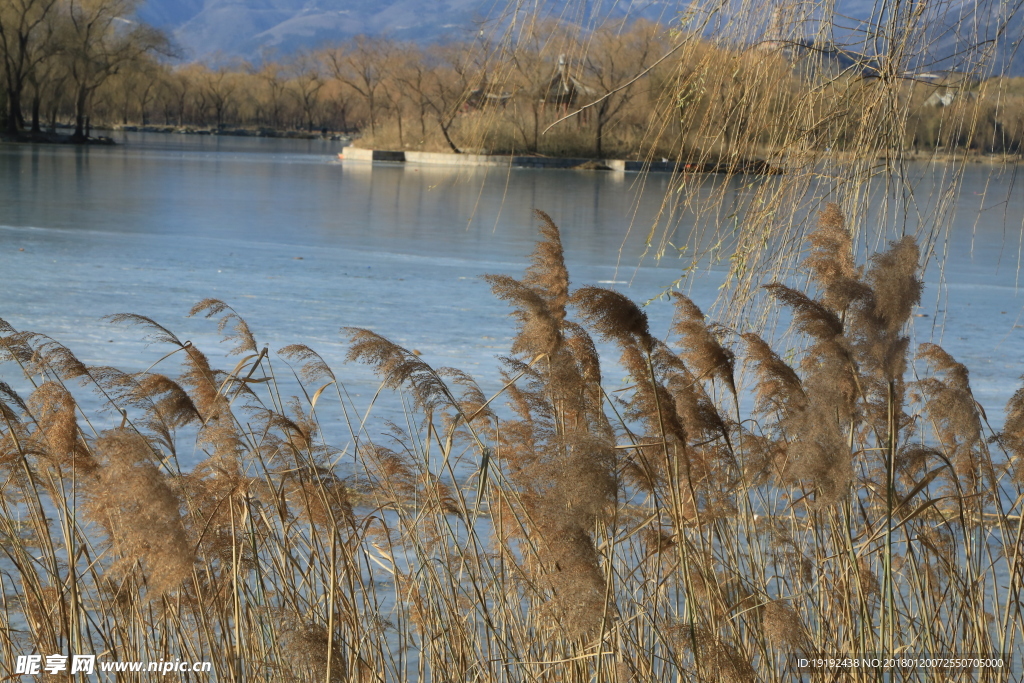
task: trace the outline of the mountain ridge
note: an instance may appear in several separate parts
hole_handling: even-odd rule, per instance
[[[339,42],[357,35],[385,35],[394,39],[424,43],[472,36],[485,21],[501,16],[510,5],[506,0],[144,0],[138,13],[139,19],[168,32],[184,52],[183,58],[205,60],[221,58],[260,59],[265,52],[288,54],[301,47],[313,47],[330,42]],[[614,1],[601,12],[615,18],[627,15],[665,21],[673,15],[674,0]],[[568,13],[572,0],[544,3],[545,13],[554,16],[573,14],[568,18],[582,18],[592,10],[593,0],[581,2],[582,12]]]
[[[336,43],[361,34],[423,43],[451,39],[469,39],[489,19],[492,26],[508,19],[509,0],[144,0],[138,14],[140,19],[168,32],[182,51],[184,60],[220,61],[241,60],[259,61],[268,56],[291,54],[301,48],[314,48],[327,43]],[[679,3],[673,0],[612,0],[611,4],[600,0],[534,0],[531,4],[542,9],[547,16],[560,16],[587,25],[598,8],[608,18],[635,17],[664,21],[675,18]],[[944,6],[943,14],[936,17],[939,37],[928,55],[938,67],[951,62],[948,56],[962,53],[963,45],[956,42],[959,32],[949,26],[958,15],[972,14],[972,21],[981,17],[979,36],[990,39],[1003,5],[987,0],[967,0]],[[1018,49],[1024,25],[1018,13],[1003,36],[1016,36],[1016,43],[1004,39],[993,59],[996,70],[1005,70],[1010,75],[1024,75],[1024,50]],[[865,0],[840,0],[835,7],[836,16],[878,19],[875,5]]]

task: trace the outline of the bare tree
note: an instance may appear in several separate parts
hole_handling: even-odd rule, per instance
[[[427,100],[446,142],[454,153],[462,153],[451,137],[451,129],[462,109],[470,92],[481,85],[483,80],[482,71],[469,46],[463,45],[448,45],[429,48],[425,57],[431,76],[427,81]]]
[[[170,72],[164,79],[165,96],[169,99],[167,110],[174,112],[175,119],[178,126],[183,126],[186,119],[186,110],[188,106],[189,98],[192,93],[194,83],[188,68],[184,69],[179,68]]]
[[[143,125],[148,125],[148,109],[155,99],[163,79],[161,66],[153,60],[142,57],[133,69],[124,69],[107,82],[114,83],[115,91],[114,95],[122,124],[128,124],[137,113],[139,122]]]
[[[59,0],[3,0],[0,4],[0,56],[2,60],[6,85],[8,112],[7,130],[13,135],[23,128],[22,96],[26,85],[37,65],[51,54],[41,43],[47,43],[46,38],[52,31],[51,19]]]
[[[556,73],[557,56],[568,54],[577,54],[580,50],[579,45],[574,41],[569,28],[556,21],[548,21],[528,25],[520,34],[509,60],[513,70],[510,75],[516,107],[529,118],[529,130],[525,128],[526,121],[523,116],[516,116],[517,126],[527,145],[533,152],[538,149],[541,123],[544,116],[551,82]]]
[[[218,129],[225,125],[228,112],[236,103],[235,96],[238,84],[235,72],[227,67],[221,67],[215,70],[206,69],[200,82],[200,89],[203,93],[208,107],[212,107],[216,125]]]
[[[320,94],[325,82],[321,70],[321,65],[314,56],[304,51],[298,53],[292,61],[290,68],[292,75],[289,84],[302,112],[303,122],[310,133],[313,129],[313,120],[314,112],[319,104]]]
[[[392,70],[392,76],[395,82],[412,106],[419,124],[420,139],[425,139],[427,135],[426,120],[430,107],[427,91],[430,74],[420,52],[415,46],[404,45],[396,53]]]
[[[69,0],[64,8],[62,41],[65,47],[62,53],[65,57],[75,97],[75,140],[82,141],[88,136],[85,127],[91,96],[110,76],[147,53],[157,51],[170,52],[168,42],[161,32],[130,19],[140,0]]]
[[[282,128],[282,117],[285,103],[284,98],[287,91],[287,82],[281,66],[273,62],[265,62],[257,75],[262,82],[264,93],[266,98],[265,109],[268,115],[270,125],[276,128]]]
[[[596,91],[594,95],[596,103],[592,109],[594,117],[595,153],[598,158],[604,155],[604,139],[607,127],[621,113],[625,110],[644,84],[634,79],[641,74],[661,56],[666,48],[663,29],[659,25],[644,21],[636,21],[628,30],[620,23],[607,24],[595,31],[584,65],[586,83]]]
[[[345,85],[340,82],[331,80],[326,83],[323,92],[323,97],[326,102],[325,106],[332,114],[333,128],[349,133],[349,115],[351,107],[351,101]]]
[[[381,104],[381,89],[384,79],[388,58],[394,47],[389,41],[358,36],[346,46],[329,50],[324,53],[324,62],[330,72],[332,77],[351,88],[363,98],[367,106],[371,135],[376,135],[376,120]]]
[[[44,95],[49,94],[51,98],[60,99],[60,93],[68,74],[59,60],[60,47],[54,39],[54,33],[56,25],[55,16],[51,13],[44,25],[44,29],[39,39],[35,43],[32,60],[35,66],[27,72],[26,83],[31,90],[31,132],[41,133],[41,111]]]

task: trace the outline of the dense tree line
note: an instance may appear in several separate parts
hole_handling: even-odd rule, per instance
[[[0,37],[7,132],[11,135],[73,121],[77,139],[85,138],[88,118],[107,125],[156,125],[223,131],[227,129],[359,133],[363,145],[408,149],[614,156],[679,156],[695,149],[718,154],[768,155],[777,150],[900,147],[907,149],[959,148],[1019,152],[1024,134],[1024,85],[1009,78],[973,84],[962,79],[888,82],[831,64],[827,55],[800,56],[764,45],[738,50],[646,21],[607,23],[589,34],[555,21],[532,23],[504,40],[475,39],[429,47],[366,36],[280,58],[268,53],[257,63],[183,63],[161,33],[131,18],[139,0],[5,0],[0,6]],[[935,93],[948,95],[936,104]]]
[[[16,134],[28,128],[39,133],[45,106],[53,122],[61,114],[74,116],[76,138],[84,139],[87,116],[96,94],[114,75],[137,71],[156,54],[168,54],[168,41],[159,31],[131,19],[140,0],[5,0],[0,5],[0,59],[2,59],[7,133]],[[26,108],[30,113],[30,122],[26,120]]]

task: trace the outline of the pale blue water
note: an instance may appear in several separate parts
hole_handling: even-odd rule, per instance
[[[339,330],[344,326],[367,327],[419,351],[430,364],[456,366],[477,375],[486,387],[497,388],[495,356],[506,352],[513,329],[504,304],[495,301],[480,276],[487,273],[521,274],[536,235],[533,208],[545,209],[561,227],[574,284],[602,282],[644,302],[679,276],[674,259],[636,269],[643,241],[667,190],[668,176],[651,175],[639,194],[636,176],[553,170],[452,169],[338,162],[338,142],[131,134],[118,147],[0,146],[0,272],[4,273],[0,315],[17,328],[43,332],[69,346],[87,363],[142,370],[167,350],[140,343],[140,331],[115,327],[99,318],[122,311],[150,316],[215,355],[216,327],[209,321],[184,318],[193,303],[211,296],[232,304],[271,350],[299,341],[315,348],[339,369],[346,350]],[[937,288],[938,269],[930,270],[924,308],[932,317],[916,319],[916,338],[939,340],[971,369],[975,391],[984,404],[998,411],[1017,387],[1024,367],[1024,317],[1016,275],[1024,202],[1009,173],[973,165],[965,177],[945,264],[945,289]],[[690,294],[704,308],[711,304],[725,275],[722,265],[689,280]],[[353,393],[370,396],[376,385],[363,368],[341,369]],[[671,315],[670,305],[659,301],[649,308],[654,330],[665,331]],[[934,167],[919,165],[912,170],[926,183],[938,176]]]
[[[338,144],[326,142],[148,135],[131,135],[115,148],[0,146],[0,316],[18,328],[46,333],[72,348],[84,362],[141,371],[168,349],[143,345],[140,331],[115,327],[99,318],[116,312],[141,312],[198,344],[228,370],[236,361],[215,352],[218,336],[213,322],[184,317],[191,305],[207,296],[224,299],[249,321],[259,342],[273,350],[297,341],[314,347],[334,366],[360,406],[369,401],[377,384],[364,368],[344,366],[343,326],[368,327],[422,353],[427,363],[465,368],[492,390],[498,387],[495,356],[507,353],[513,328],[505,305],[494,300],[480,275],[487,273],[521,274],[536,236],[533,208],[544,209],[561,225],[573,282],[617,287],[641,302],[658,293],[680,275],[673,262],[636,268],[644,234],[653,222],[667,187],[668,177],[651,176],[639,197],[634,176],[552,170],[475,171],[338,163]],[[967,170],[945,259],[943,287],[936,268],[929,271],[923,318],[914,320],[917,341],[936,340],[971,369],[975,393],[994,418],[1019,385],[1024,366],[1024,300],[1018,288],[1017,262],[1024,203],[1011,175],[977,165]],[[691,296],[705,308],[715,299],[725,268],[717,266],[689,281]],[[664,331],[672,314],[668,303],[656,302],[648,308],[654,330]],[[393,399],[377,407],[378,416],[401,421],[401,408]],[[328,439],[337,446],[345,431],[337,414]],[[913,169],[927,184],[938,170],[922,165]],[[24,382],[5,366],[0,378],[17,386]],[[385,589],[384,610],[394,597]]]
[[[616,260],[629,226],[635,194],[628,180],[602,174],[531,170],[453,174],[450,169],[410,169],[397,166],[343,165],[337,159],[338,143],[137,134],[115,148],[0,147],[0,263],[5,283],[0,315],[17,328],[43,332],[69,346],[87,363],[141,370],[168,349],[143,347],[138,330],[120,329],[100,320],[101,316],[127,311],[149,316],[211,352],[217,337],[212,322],[184,318],[192,304],[207,297],[223,298],[248,320],[259,341],[274,350],[291,343],[307,343],[339,367],[346,351],[340,331],[343,326],[367,327],[421,352],[430,364],[459,366],[495,385],[494,355],[507,352],[512,329],[505,304],[496,303],[480,276],[486,273],[521,273],[536,236],[533,207],[546,209],[562,227],[572,272],[576,283],[634,279],[633,296],[649,299],[675,277],[671,269],[632,271],[640,240],[625,247],[625,272],[616,275]],[[667,185],[664,178],[649,182],[636,219],[638,238],[646,229]],[[360,367],[342,371],[355,393],[373,392],[375,385]],[[709,298],[717,286],[708,278]]]

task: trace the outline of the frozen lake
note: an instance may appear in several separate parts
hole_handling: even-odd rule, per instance
[[[0,146],[0,316],[16,328],[46,334],[71,348],[83,362],[139,372],[170,350],[141,342],[141,330],[111,325],[101,317],[126,311],[149,316],[203,349],[219,368],[231,370],[238,358],[225,357],[214,322],[185,316],[195,302],[212,296],[228,302],[249,322],[258,342],[274,351],[293,342],[310,345],[334,367],[359,409],[369,403],[379,384],[364,367],[342,367],[347,349],[341,327],[366,327],[420,352],[429,364],[468,370],[488,392],[500,388],[496,357],[508,353],[513,327],[506,304],[496,301],[480,276],[487,273],[522,274],[537,234],[532,209],[543,209],[561,226],[573,283],[617,288],[641,303],[655,296],[680,276],[680,260],[646,261],[638,268],[645,237],[670,186],[668,176],[639,177],[578,171],[426,168],[338,162],[339,145],[331,142],[132,134],[115,147]],[[927,288],[913,331],[916,341],[935,341],[970,368],[974,392],[998,430],[1003,405],[1020,385],[1024,367],[1024,310],[1019,269],[1024,203],[1012,170],[972,164],[954,193],[955,215],[926,274]],[[705,267],[684,281],[690,296],[707,311],[718,295],[729,265],[727,246],[722,264]],[[951,189],[943,167],[917,163],[908,170],[921,191],[916,209]],[[335,406],[329,410],[317,406],[327,443],[345,448],[348,432]],[[669,302],[653,301],[647,309],[657,334],[665,333],[672,313]],[[388,395],[374,408],[376,417],[402,423],[401,403]],[[372,610],[387,615],[395,604],[393,585],[378,580],[379,592]],[[11,363],[0,367],[0,379],[27,393],[30,388]],[[287,393],[297,389],[277,359],[274,368]],[[191,449],[181,453],[182,466],[193,466],[203,455]],[[687,242],[688,218],[683,214],[675,244]],[[887,212],[886,234],[898,232],[899,216]],[[605,370],[606,384],[617,385],[623,373]],[[174,375],[177,361],[158,369]],[[906,211],[905,223],[922,220]]]
[[[340,327],[367,327],[419,352],[434,366],[455,366],[478,376],[486,388],[497,388],[496,355],[507,353],[512,327],[505,304],[493,300],[482,273],[521,274],[536,235],[533,208],[545,209],[561,227],[574,285],[604,283],[644,302],[679,277],[678,261],[670,259],[636,268],[645,238],[669,185],[667,175],[648,176],[641,194],[634,175],[550,170],[455,169],[338,162],[339,142],[132,134],[117,147],[0,146],[0,271],[5,276],[0,316],[18,329],[42,332],[69,346],[87,363],[140,371],[166,351],[142,344],[139,330],[117,328],[100,317],[125,311],[149,316],[217,357],[215,323],[184,317],[194,303],[209,296],[227,301],[250,323],[258,342],[274,351],[289,343],[306,343],[338,369],[346,351]],[[966,171],[944,265],[944,288],[938,288],[939,269],[930,268],[923,309],[930,317],[917,319],[917,341],[936,340],[971,369],[976,395],[991,412],[1000,411],[1024,373],[1024,317],[1017,268],[1024,202],[1010,171],[975,164]],[[723,264],[688,279],[689,294],[705,309],[714,301],[726,272]],[[340,371],[353,394],[370,397],[377,385],[363,368]],[[671,315],[670,304],[655,301],[649,308],[655,330],[664,331]],[[912,170],[927,181],[932,167],[922,164]]]

